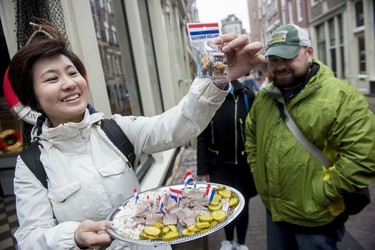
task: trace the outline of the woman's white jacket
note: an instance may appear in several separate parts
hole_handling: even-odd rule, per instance
[[[33,130],[33,136],[39,140],[41,152],[40,160],[45,168],[47,175],[48,190],[44,188],[40,182],[24,163],[19,156],[17,160],[14,183],[18,221],[20,225],[15,234],[19,249],[77,249],[74,239],[74,233],[79,223],[87,219],[97,221],[105,219],[110,210],[117,204],[133,195],[133,188],[140,189],[139,183],[133,170],[128,163],[126,159],[110,141],[98,125],[104,116],[99,112],[91,114],[87,109],[84,118],[80,123],[68,123],[52,128],[48,127],[48,118],[42,126],[42,131],[41,135],[36,135],[36,126]],[[208,80],[196,79],[193,83],[187,95],[182,99],[178,105],[157,116],[149,117],[140,117],[113,115],[112,117],[124,131],[134,146],[135,152],[138,158],[142,154],[151,154],[180,146],[197,137],[207,125],[224,100],[228,92],[220,90]]]

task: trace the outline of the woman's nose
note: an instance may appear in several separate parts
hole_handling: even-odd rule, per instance
[[[76,86],[76,82],[71,78],[67,76],[63,78],[62,81],[63,81],[62,86],[65,89],[74,88]]]

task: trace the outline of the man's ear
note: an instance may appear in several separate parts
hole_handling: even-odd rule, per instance
[[[312,47],[310,46],[306,48],[306,51],[308,56],[308,60],[311,62],[312,62],[314,54],[314,51]]]

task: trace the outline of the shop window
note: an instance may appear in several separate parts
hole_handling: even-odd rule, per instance
[[[150,80],[152,91],[154,93],[153,97],[154,101],[155,110],[158,114],[162,113],[164,109],[162,101],[162,96],[159,77],[157,69],[157,62],[155,56],[155,48],[154,46],[149,17],[149,11],[153,11],[148,8],[147,0],[138,1],[139,14],[141,22],[143,38],[144,43],[146,52],[148,69]]]
[[[338,37],[340,56],[341,54],[340,66],[341,64],[341,69],[342,73],[341,74],[341,78],[346,78],[345,63],[345,57],[344,40],[344,36],[343,23],[342,16],[341,14],[337,16],[338,29],[338,33],[339,37]]]
[[[360,27],[364,25],[364,19],[363,2],[361,1],[359,1],[355,3],[355,13],[356,27]]]
[[[371,96],[375,96],[375,81],[370,81],[370,94]]]
[[[343,44],[342,47],[340,44],[340,49],[341,57],[342,57],[340,62],[341,64],[342,74],[341,78],[345,79],[346,78],[345,63],[345,55],[344,51],[345,52]]]
[[[297,3],[297,18],[298,22],[304,21],[303,20],[302,5],[301,0],[298,0]]]
[[[330,19],[328,23],[329,23],[329,28],[330,42],[330,46],[335,46],[336,44],[336,39],[335,30],[334,19],[332,19],[334,18]]]
[[[333,18],[328,21],[329,33],[329,40],[330,52],[330,56],[331,68],[335,75],[337,76],[336,53],[336,39],[335,26],[334,19]]]
[[[293,2],[289,0],[288,3],[288,15],[289,21],[287,22],[294,23],[294,15],[293,6]]]
[[[131,46],[127,19],[125,15],[125,7],[124,2],[118,1],[106,0],[106,8],[102,9],[102,0],[92,0],[91,4],[91,8],[93,15],[95,29],[101,31],[102,36],[97,36],[97,40],[101,58],[107,92],[109,98],[111,111],[113,114],[130,115],[138,116],[143,115],[143,111],[135,69],[134,57]],[[147,172],[153,161],[153,159],[150,155],[142,154],[139,159],[140,163],[136,168],[137,176],[140,182]],[[157,72],[155,66],[156,64],[153,56],[150,56],[154,47],[145,41],[146,46],[149,45],[150,54],[148,54],[149,62],[150,79],[155,83],[154,89],[155,95],[160,96],[158,87]],[[143,31],[144,27],[142,22],[142,32],[144,32],[144,37],[151,41],[151,30]],[[161,104],[160,107],[160,114],[162,111]],[[137,4],[142,5],[141,1]]]
[[[111,27],[112,29],[112,39],[114,44],[119,45],[117,33],[116,27],[112,25]]]
[[[317,31],[318,49],[318,54],[319,60],[326,64],[327,63],[326,56],[326,38],[325,34],[324,23],[318,26],[317,27]]]
[[[358,39],[358,45],[359,63],[359,73],[361,74],[365,74],[367,73],[366,66],[366,54],[365,41],[364,36],[359,36]]]
[[[337,75],[337,66],[336,61],[337,63],[336,56],[336,50],[334,47],[330,49],[331,66],[331,68],[333,72],[335,75],[336,77]]]
[[[102,8],[103,10],[104,6],[104,0],[99,0],[100,8]]]
[[[95,28],[101,36],[97,36],[98,45],[104,73],[106,88],[110,103],[111,112],[123,115],[142,115],[142,110],[136,78],[133,59],[125,14],[124,4],[119,1],[112,2],[111,0],[104,1],[100,0],[92,0],[91,5]]]
[[[112,9],[112,2],[111,1],[107,1],[107,10],[109,14],[112,14],[113,10]]]
[[[107,21],[102,22],[104,23],[105,36],[105,40],[102,41],[104,42],[108,42],[110,41],[109,30],[109,25]]]

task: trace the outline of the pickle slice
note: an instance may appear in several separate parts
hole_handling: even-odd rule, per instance
[[[196,233],[189,230],[186,228],[182,230],[182,236],[190,236],[195,234]]]
[[[216,221],[221,222],[226,219],[227,215],[224,211],[220,210],[216,210],[218,211],[213,211],[212,214],[213,219]]]
[[[209,205],[208,208],[210,211],[214,211],[219,210],[222,208],[222,203],[220,202],[221,203],[217,203],[219,204],[215,206],[213,205]]]
[[[165,224],[161,221],[157,221],[151,226],[156,227],[160,229],[164,228],[165,226]]]
[[[202,229],[206,229],[210,227],[210,223],[208,222],[200,222],[195,224],[196,228],[201,230]]]
[[[144,227],[143,231],[147,236],[154,237],[158,237],[160,235],[161,231],[159,228],[152,226],[148,226]]]
[[[167,234],[163,235],[162,240],[167,241],[171,241],[177,239],[179,235],[178,232],[172,231],[168,232]]]
[[[161,233],[164,235],[172,231],[171,230],[169,227],[165,227],[161,229]]]
[[[196,227],[196,224],[192,224],[194,225],[190,225],[187,229],[189,231],[195,233],[200,230]]]
[[[216,206],[220,201],[222,197],[220,195],[216,194],[215,193],[213,199],[210,203],[210,204]]]
[[[229,198],[231,197],[231,193],[232,193],[229,189],[225,188],[226,189],[222,189],[218,191],[218,194],[223,198]]]
[[[211,214],[203,214],[198,217],[198,222],[211,222],[213,219]]]
[[[153,236],[149,235],[144,232],[143,231],[140,235],[141,240],[142,239],[153,240],[158,239],[158,236]]]
[[[239,200],[237,196],[236,195],[232,196],[229,200],[229,206],[234,207],[238,205],[239,204]]]

